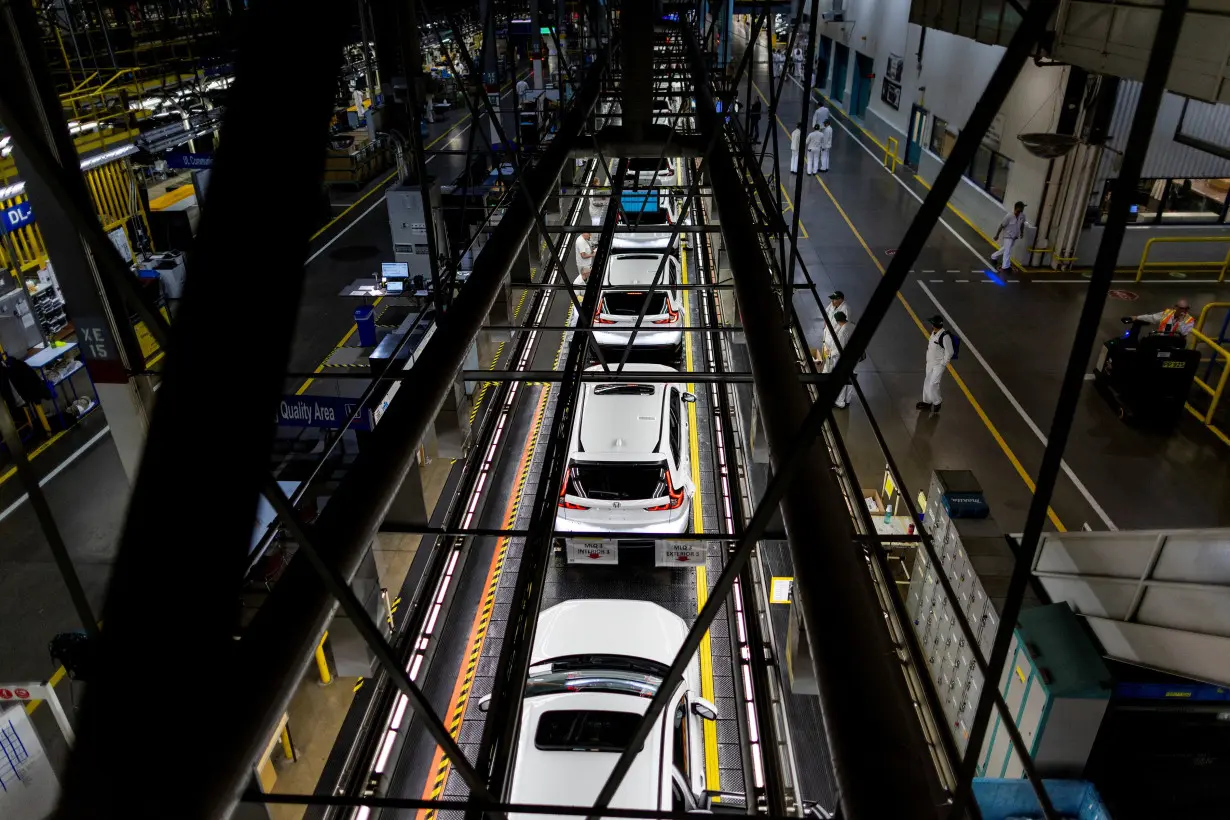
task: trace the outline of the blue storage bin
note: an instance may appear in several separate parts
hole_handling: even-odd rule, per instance
[[[374,306],[364,306],[354,310],[354,318],[361,347],[374,347],[377,343],[377,339]]]
[[[984,820],[1012,820],[1016,818],[1044,818],[1031,784],[1027,780],[1009,779],[975,778],[973,782],[973,792]],[[1056,809],[1062,816],[1082,820],[1112,820],[1101,801],[1100,796],[1091,782],[1077,780],[1049,780],[1044,780],[1044,787]]]

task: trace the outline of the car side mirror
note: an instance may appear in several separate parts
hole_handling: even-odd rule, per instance
[[[478,708],[480,712],[485,713],[489,710],[492,695],[488,694],[481,697],[478,701]]]
[[[706,699],[699,697],[692,698],[691,706],[692,712],[705,720],[716,721],[719,715],[716,705]]]
[[[694,403],[698,400],[695,394],[688,392],[683,392],[681,398],[686,403]]]

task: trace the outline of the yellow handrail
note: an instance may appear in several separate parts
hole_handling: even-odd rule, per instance
[[[899,149],[899,144],[896,138],[891,136],[886,139],[886,143],[884,147],[885,154],[883,164],[891,173],[895,172],[898,162],[897,153]]]
[[[1223,365],[1216,387],[1211,386],[1197,375],[1193,379],[1194,384],[1211,397],[1207,412],[1201,413],[1189,402],[1184,405],[1187,410],[1226,444],[1230,446],[1230,437],[1213,423],[1214,416],[1226,387],[1230,370],[1230,352],[1200,330],[1193,330],[1191,334],[1198,343],[1204,343],[1211,349],[1215,357],[1219,357]],[[1204,310],[1200,318],[1204,319]]]
[[[1230,308],[1230,302],[1211,302],[1204,305],[1193,328],[1197,331],[1203,332],[1205,322],[1209,311],[1213,308]]]
[[[1147,267],[1190,267],[1194,265],[1216,265],[1215,260],[1207,263],[1173,262],[1147,262],[1152,246],[1156,243],[1190,243],[1199,242],[1230,243],[1230,236],[1213,236],[1211,237],[1153,237],[1147,240],[1137,270],[1135,281],[1140,283]],[[1221,264],[1218,282],[1223,282],[1230,267],[1230,250],[1228,250],[1225,258]]]

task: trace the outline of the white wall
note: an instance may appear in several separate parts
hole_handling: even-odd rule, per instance
[[[821,33],[851,48],[846,99],[856,50],[873,58],[876,77],[863,125],[882,142],[888,136],[897,137],[903,158],[911,106],[916,103],[947,122],[951,130],[961,130],[1005,50],[929,28],[920,71],[917,56],[922,29],[908,22],[910,0],[847,0],[846,24],[824,23]],[[1030,205],[1029,216],[1041,201],[1048,161],[1030,155],[1015,137],[1025,131],[1051,131],[1061,104],[1067,69],[1060,67],[1038,67],[1029,61],[1018,78],[997,120],[1002,136],[999,151],[1013,161],[1003,206],[972,184],[964,182],[952,203],[985,232],[991,235],[1013,202],[1021,199]],[[904,61],[900,107],[897,111],[880,99],[889,54],[900,55]],[[933,155],[920,161],[920,176],[931,183],[940,163]],[[924,143],[929,136],[932,119],[929,115]],[[957,200],[967,204],[969,212]]]

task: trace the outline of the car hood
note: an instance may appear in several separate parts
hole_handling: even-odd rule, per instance
[[[656,604],[647,601],[587,599],[563,602],[540,613],[531,662],[536,663],[555,658],[588,654],[610,654],[648,659],[669,666],[673,661],[687,634],[687,625],[681,618]]]

